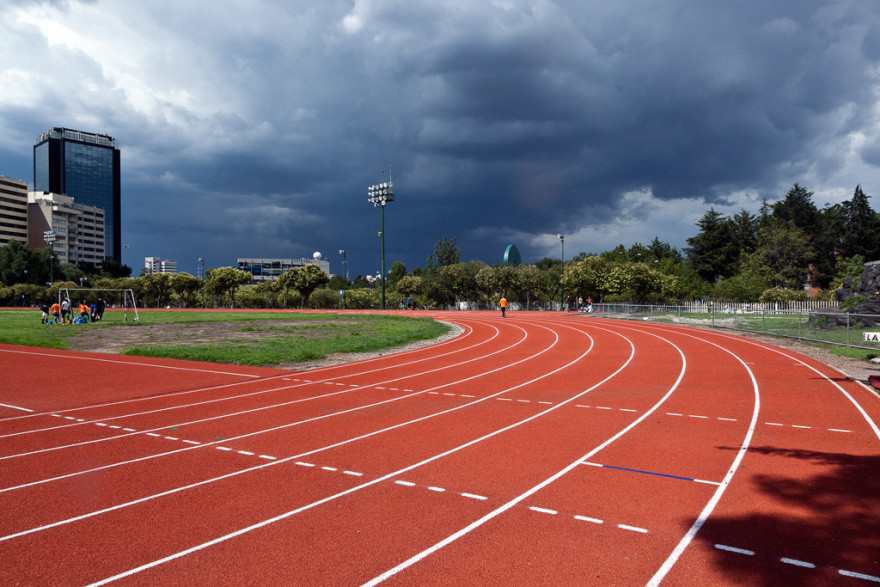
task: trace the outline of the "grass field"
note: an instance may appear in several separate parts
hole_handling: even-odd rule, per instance
[[[322,359],[330,354],[380,351],[412,342],[433,339],[449,331],[449,327],[432,319],[401,316],[264,312],[142,311],[138,321],[123,322],[121,312],[106,312],[104,322],[80,325],[41,325],[39,310],[0,310],[0,343],[63,349],[76,348],[78,340],[88,337],[93,342],[124,340],[132,343],[118,351],[124,354],[139,355],[247,365],[271,365],[287,362],[298,362]]]

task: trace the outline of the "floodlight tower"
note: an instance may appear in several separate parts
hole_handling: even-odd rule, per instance
[[[393,183],[390,178],[390,166],[389,169],[389,181],[368,187],[368,201],[376,207],[380,208],[381,214],[380,229],[379,236],[381,240],[381,275],[382,283],[381,298],[382,310],[386,309],[385,288],[386,275],[385,256],[385,241],[384,218],[384,212],[386,204],[394,200],[393,187]]]

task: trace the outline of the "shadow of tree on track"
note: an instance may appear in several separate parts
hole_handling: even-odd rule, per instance
[[[875,583],[838,575],[840,569],[878,577],[880,573],[880,455],[857,455],[765,446],[750,448],[748,452],[778,462],[769,470],[779,470],[778,474],[752,474],[747,481],[755,485],[756,498],[741,508],[748,512],[738,516],[711,516],[695,538],[709,544],[715,553],[715,563],[722,575],[734,581],[750,585],[829,585],[829,572],[834,573],[836,584],[870,585]],[[815,570],[781,562],[783,556],[817,565]],[[754,557],[718,549],[718,544],[754,551]],[[739,474],[748,474],[749,466],[747,457]],[[739,450],[734,447],[719,447],[723,450]],[[798,470],[801,475],[791,473],[790,469]],[[806,469],[814,474],[802,475]]]

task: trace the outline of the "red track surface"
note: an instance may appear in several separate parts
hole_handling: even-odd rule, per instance
[[[719,332],[546,313],[450,313],[437,316],[465,327],[463,336],[431,347],[332,368],[297,372],[0,346],[0,584],[357,584],[384,582],[400,584],[867,585],[880,583],[880,403],[872,392],[828,367],[791,352]]]

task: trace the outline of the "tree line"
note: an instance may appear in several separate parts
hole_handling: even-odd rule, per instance
[[[403,262],[394,262],[385,279],[387,306],[450,308],[465,302],[472,307],[494,307],[501,295],[525,309],[546,308],[557,303],[592,300],[598,302],[673,303],[698,299],[731,302],[784,301],[807,299],[808,295],[828,300],[847,277],[859,277],[865,261],[880,259],[880,216],[872,210],[860,185],[855,188],[852,199],[820,209],[813,202],[813,193],[795,183],[782,200],[769,204],[765,201],[757,215],[744,210],[730,217],[710,208],[696,224],[698,230],[682,252],[656,238],[646,245],[639,243],[598,253],[583,252],[567,261],[548,257],[532,263],[518,265],[488,264],[478,260],[463,262],[454,236],[438,239],[424,266],[409,270]],[[275,280],[248,286],[252,274],[233,267],[209,268],[204,280],[186,273],[171,274],[155,273],[131,277],[131,269],[109,260],[99,268],[58,264],[48,247],[36,251],[14,241],[0,248],[0,305],[32,305],[56,297],[60,288],[86,287],[133,290],[140,305],[147,307],[348,308],[379,308],[382,277],[371,283],[362,275],[352,282],[341,276],[328,276],[315,265],[291,268]]]

